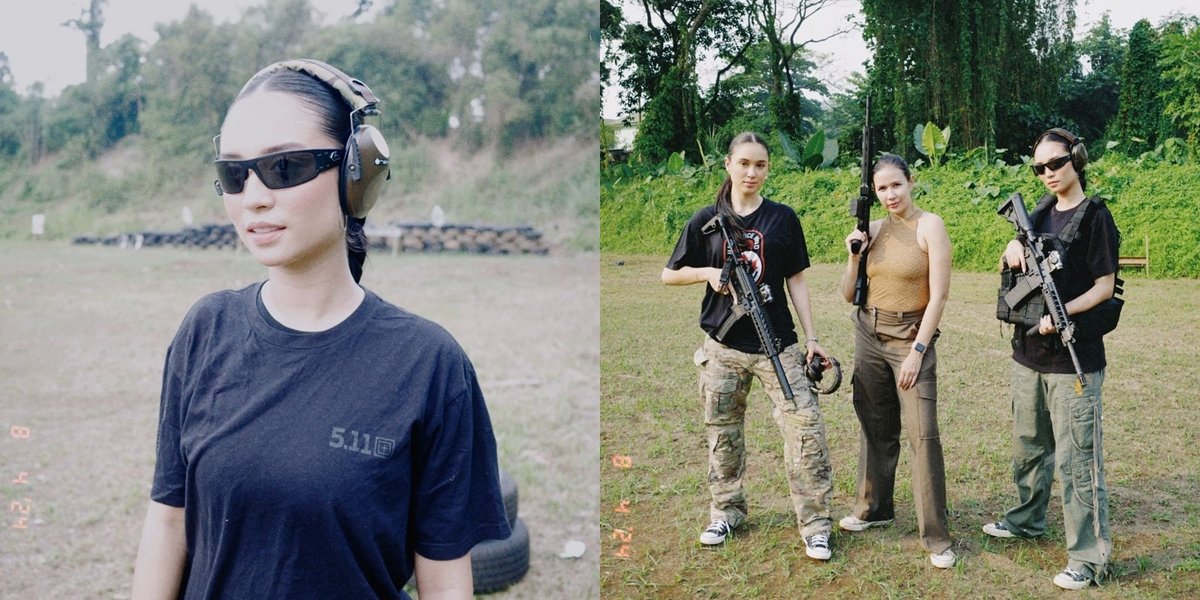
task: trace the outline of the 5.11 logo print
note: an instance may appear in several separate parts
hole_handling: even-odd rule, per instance
[[[342,449],[380,458],[388,458],[393,454],[396,444],[394,439],[379,437],[374,437],[368,433],[362,433],[342,427],[333,427],[329,444],[330,448]]]

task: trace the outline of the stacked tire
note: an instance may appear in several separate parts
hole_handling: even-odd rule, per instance
[[[502,467],[499,474],[501,490],[506,513],[512,533],[509,538],[502,540],[486,540],[477,545],[470,551],[474,582],[474,592],[479,595],[502,590],[522,579],[528,570],[530,555],[530,539],[526,524],[518,515],[519,496],[517,484]]]

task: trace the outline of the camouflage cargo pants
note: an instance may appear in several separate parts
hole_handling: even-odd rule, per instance
[[[829,534],[831,528],[830,509],[832,490],[830,458],[823,422],[815,392],[811,390],[804,375],[804,351],[799,344],[793,344],[779,354],[795,398],[790,402],[784,397],[771,362],[765,355],[746,353],[727,347],[706,336],[703,346],[695,352],[695,362],[699,370],[699,385],[704,404],[709,457],[708,483],[711,494],[710,519],[726,520],[733,529],[744,521],[748,513],[742,482],[745,466],[744,418],[752,377],[758,378],[773,403],[772,414],[784,438],[785,469],[793,505],[802,535]]]

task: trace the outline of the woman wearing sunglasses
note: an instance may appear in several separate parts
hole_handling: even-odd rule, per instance
[[[869,283],[864,303],[851,314],[855,327],[855,358],[853,381],[853,405],[861,427],[856,501],[851,513],[838,522],[844,531],[858,532],[894,522],[894,486],[903,430],[911,449],[912,486],[920,542],[934,567],[950,568],[957,564],[947,518],[944,460],[937,417],[937,330],[948,298],[951,270],[951,244],[944,222],[938,215],[921,209],[911,199],[914,180],[907,163],[899,155],[883,153],[873,167],[872,180],[876,195],[888,215],[869,224],[870,236],[856,228],[845,238],[849,258],[839,287],[846,301],[853,303],[860,260],[865,260]],[[855,241],[866,245],[867,250],[853,251]]]
[[[1075,336],[1074,345],[1086,384],[1078,386],[1073,360],[1048,314],[1032,331],[1020,326],[1014,328],[1012,369],[1010,377],[1014,440],[1013,468],[1019,503],[1005,513],[1001,520],[984,525],[983,531],[996,538],[1033,538],[1044,534],[1053,476],[1060,478],[1068,559],[1066,567],[1053,578],[1054,585],[1076,591],[1102,579],[1113,544],[1108,522],[1101,436],[1101,388],[1104,382],[1106,361],[1102,337]],[[1042,134],[1033,145],[1033,171],[1049,191],[1030,214],[1031,225],[1049,249],[1059,250],[1063,266],[1052,273],[1068,315],[1078,315],[1113,297],[1118,261],[1118,232],[1111,214],[1099,199],[1085,196],[1087,152],[1080,140],[1064,129],[1054,128]],[[1023,245],[1014,240],[1008,244],[1002,256],[1003,268],[1026,270]]]
[[[471,598],[473,591],[469,551],[478,542],[510,535],[499,489],[495,439],[471,362],[445,329],[390,304],[359,285],[365,255],[364,218],[387,177],[387,147],[377,130],[361,122],[378,102],[365,85],[317,61],[284,61],[251,77],[227,112],[218,141],[217,186],[228,215],[250,253],[268,269],[265,282],[208,295],[191,308],[169,349],[164,370],[155,475],[134,573],[133,598],[409,598],[402,589],[415,570],[420,598]]]

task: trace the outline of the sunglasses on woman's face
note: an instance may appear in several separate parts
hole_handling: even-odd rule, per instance
[[[1035,175],[1041,176],[1047,168],[1048,169],[1053,172],[1058,170],[1071,160],[1070,155],[1065,155],[1050,160],[1044,163],[1037,163],[1030,165]]]
[[[342,149],[306,149],[277,152],[246,160],[214,160],[218,176],[215,185],[218,196],[226,193],[237,194],[243,192],[249,172],[253,171],[261,182],[269,189],[281,189],[296,186],[310,181],[318,176],[322,171],[340,164]]]

